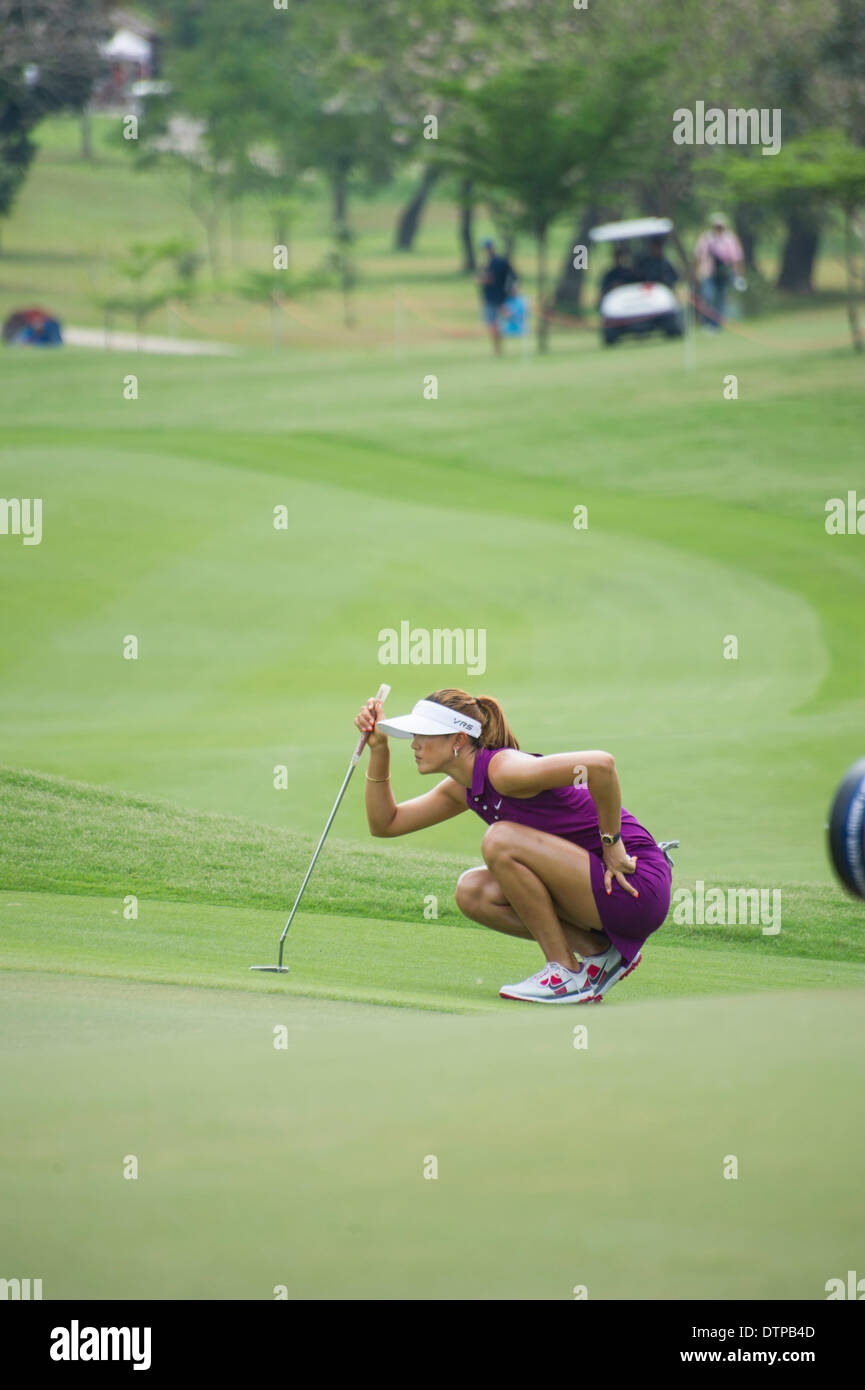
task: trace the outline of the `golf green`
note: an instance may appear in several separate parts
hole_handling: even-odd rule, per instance
[[[589,1299],[820,1299],[827,1280],[855,1266],[861,1243],[856,1095],[863,1038],[863,989],[812,989],[737,997],[678,999],[490,1016],[464,1017],[318,1000],[12,972],[5,981],[2,1029],[13,1067],[3,1069],[1,1104],[15,1148],[0,1161],[5,1266],[41,1280],[49,1298],[198,1299],[573,1299],[581,1286]]]

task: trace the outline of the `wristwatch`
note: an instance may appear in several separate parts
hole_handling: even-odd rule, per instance
[[[618,842],[621,838],[621,832],[617,832],[613,835],[608,834],[601,832],[600,837],[603,844],[608,845],[612,845]]]

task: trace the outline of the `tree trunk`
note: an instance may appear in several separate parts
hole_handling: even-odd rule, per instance
[[[218,284],[221,273],[221,267],[218,228],[218,214],[214,211],[205,213],[204,218],[208,259],[213,285]]]
[[[355,318],[351,293],[352,283],[348,267],[344,263],[342,274],[343,319],[345,328],[351,328],[355,326]]]
[[[845,254],[847,301],[847,312],[853,346],[856,352],[861,353],[865,350],[859,316],[857,270],[855,260],[855,238],[853,224],[852,208],[846,208],[845,213]]]
[[[221,271],[219,241],[219,221],[220,211],[218,195],[213,188],[209,188],[197,180],[195,170],[190,169],[190,180],[189,202],[195,215],[199,218],[205,230],[207,249],[207,257],[213,283],[218,282]]]
[[[734,228],[742,245],[745,268],[752,273],[759,274],[759,269],[756,260],[757,225],[751,208],[746,205],[740,205],[735,209],[734,218]]]
[[[547,233],[545,227],[536,234],[537,286],[536,306],[537,320],[537,343],[539,353],[546,353],[548,346],[548,334],[549,326],[547,318],[546,291],[546,248]]]
[[[82,161],[93,162],[91,119],[91,114],[88,106],[83,106],[80,112],[80,154]]]
[[[472,274],[476,272],[477,266],[475,255],[473,225],[473,213],[474,209],[472,180],[466,179],[461,184],[459,194],[459,235],[463,259],[461,268],[463,273]]]
[[[428,197],[439,178],[441,173],[440,166],[429,164],[424,170],[416,191],[398,218],[394,240],[394,249],[408,251],[412,249],[414,241]]]
[[[781,268],[777,280],[776,288],[796,293],[805,294],[813,292],[812,276],[818,247],[820,231],[819,220],[811,209],[801,206],[791,209],[786,218],[787,234],[783,251]]]
[[[271,319],[272,341],[272,351],[276,352],[280,350],[282,345],[281,322],[281,307],[278,301],[276,294],[271,296]]]
[[[346,226],[347,210],[347,171],[340,167],[332,176],[332,209],[334,226],[338,233]]]
[[[586,209],[575,229],[573,242],[566,254],[553,296],[553,307],[579,318],[582,314],[581,302],[585,281],[586,270],[574,268],[575,253],[572,247],[582,245],[588,246],[588,237],[589,231],[596,221],[597,209],[593,206]]]

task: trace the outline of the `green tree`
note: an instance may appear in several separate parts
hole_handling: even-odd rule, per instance
[[[93,0],[78,0],[74,7],[64,0],[0,0],[0,217],[8,217],[37,150],[30,134],[47,115],[61,111],[81,109],[87,100],[100,65],[97,43],[106,33],[99,5]]]
[[[327,287],[331,281],[324,270],[314,271],[302,276],[293,275],[287,270],[274,270],[266,271],[256,270],[245,272],[238,282],[238,292],[242,297],[255,303],[265,305],[270,309],[272,346],[275,351],[282,346],[282,325],[283,305],[286,300],[294,299],[309,291]]]
[[[196,208],[208,230],[212,263],[216,260],[216,230],[223,206],[246,193],[260,194],[270,211],[277,244],[286,244],[287,209],[300,201],[303,174],[316,169],[330,187],[333,237],[344,248],[351,239],[349,203],[352,187],[370,188],[387,182],[400,155],[387,79],[388,57],[381,46],[376,13],[347,0],[328,0],[327,5],[306,5],[295,0],[283,11],[255,0],[208,0],[206,7],[188,0],[156,0],[167,27],[165,74],[173,89],[150,147],[171,154],[170,118],[200,122],[199,150],[183,157],[190,163]]]
[[[191,245],[184,238],[171,238],[158,242],[136,242],[130,245],[127,255],[116,262],[116,270],[129,287],[96,299],[106,318],[106,327],[115,314],[129,314],[134,320],[137,346],[140,351],[142,333],[146,319],[159,308],[173,300],[189,300],[196,295],[194,277],[197,258]],[[164,266],[172,267],[172,277],[153,284],[152,279],[155,270]]]
[[[596,60],[592,67],[563,63],[536,63],[503,71],[477,88],[455,87],[451,92],[456,109],[440,141],[442,161],[490,197],[500,219],[530,234],[535,244],[538,310],[537,317],[538,350],[544,353],[548,344],[547,261],[549,229],[558,218],[591,199],[634,161],[629,133],[639,101],[645,71],[643,54],[609,61]]]
[[[755,161],[732,161],[727,170],[728,185],[733,192],[758,200],[776,201],[781,197],[797,195],[814,200],[824,209],[840,212],[844,229],[848,320],[854,349],[858,352],[865,350],[859,312],[865,273],[865,226],[862,219],[865,206],[865,149],[856,145],[840,130],[820,131],[787,145],[761,169]]]

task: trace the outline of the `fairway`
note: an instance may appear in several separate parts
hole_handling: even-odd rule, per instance
[[[390,299],[396,255],[371,258],[356,334],[341,326],[335,292],[305,306],[280,352],[267,350],[267,321],[229,333],[232,303],[216,297],[197,311],[238,349],[230,359],[74,349],[0,355],[0,494],[43,501],[40,543],[0,534],[0,1013],[4,1053],[0,1098],[8,1138],[0,1165],[1,1277],[41,1277],[47,1299],[361,1299],[570,1300],[583,1285],[590,1300],[814,1300],[863,1258],[861,1059],[865,1028],[865,907],[834,882],[825,847],[829,804],[846,769],[865,752],[865,537],[826,533],[826,502],[864,488],[861,361],[846,346],[841,307],[824,299],[680,342],[627,342],[608,352],[585,327],[555,327],[547,358],[510,345],[496,361],[476,324],[475,286],[446,272],[444,210],[431,207],[428,251],[405,266],[403,290],[423,310],[402,333]],[[387,681],[391,717],[444,686],[497,697],[525,751],[610,750],[626,807],[659,840],[676,839],[673,893],[778,894],[779,922],[669,918],[645,945],[641,967],[598,1006],[541,1009],[499,998],[499,988],[540,968],[538,946],[470,923],[453,900],[459,873],[482,862],[482,822],[465,814],[404,840],[369,836],[361,761],[286,943],[286,976],[249,972],[276,959],[278,939],[352,754],[357,709]],[[383,633],[403,626],[484,634],[482,661],[383,663]],[[70,188],[33,179],[15,233],[25,242],[41,213],[57,216]],[[391,746],[396,801],[428,791],[405,744]],[[312,264],[321,205],[310,200],[298,222],[299,263]],[[83,317],[89,293],[84,252],[70,252],[70,304]],[[396,205],[369,199],[362,236],[377,246]],[[85,246],[104,215],[83,204],[70,213],[74,245]],[[158,216],[127,174],[130,200],[119,220]],[[93,168],[70,180],[82,198],[103,176]],[[23,245],[7,273],[36,274]]]

